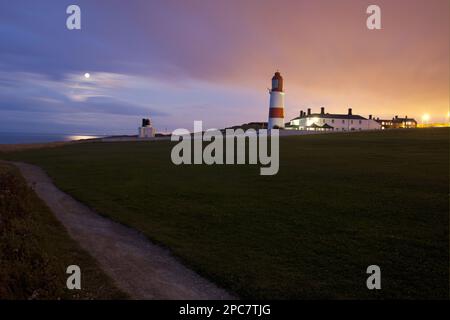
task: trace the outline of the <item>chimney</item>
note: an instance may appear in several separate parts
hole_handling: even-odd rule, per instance
[[[146,127],[146,123],[147,123],[146,119],[143,118],[142,121],[142,127]]]
[[[408,119],[407,115],[406,114],[405,119]]]
[[[311,115],[311,110],[309,107],[307,110],[307,114],[308,116]]]
[[[352,115],[352,108],[349,108],[348,111],[348,115]]]
[[[325,108],[323,107],[321,107],[321,114],[323,115],[325,112]]]
[[[300,118],[304,117],[303,116],[303,110],[300,110]]]
[[[396,114],[395,119],[398,119],[398,115],[397,116]]]

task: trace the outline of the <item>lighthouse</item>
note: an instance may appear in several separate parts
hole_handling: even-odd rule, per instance
[[[272,87],[269,91],[270,95],[270,103],[268,125],[268,129],[279,128],[284,128],[284,96],[285,94],[283,90],[283,79],[280,73],[276,72],[272,79]]]
[[[138,137],[141,138],[147,138],[154,137],[156,133],[156,132],[155,128],[153,128],[151,120],[149,118],[146,118],[142,119],[142,125],[138,130]]]

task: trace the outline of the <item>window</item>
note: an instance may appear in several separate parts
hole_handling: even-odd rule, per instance
[[[342,120],[342,123],[345,124],[345,120]]]
[[[353,120],[351,120],[351,124],[353,124]]]
[[[359,124],[362,124],[362,122],[363,121],[359,120]]]
[[[334,123],[334,119],[332,119],[331,122]]]
[[[278,81],[279,80],[276,79],[272,80],[272,89],[278,89]]]

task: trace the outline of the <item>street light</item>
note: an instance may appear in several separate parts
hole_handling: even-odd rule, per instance
[[[425,113],[422,117],[422,123],[424,123],[428,124],[428,122],[430,119],[430,115],[426,113],[426,115]]]

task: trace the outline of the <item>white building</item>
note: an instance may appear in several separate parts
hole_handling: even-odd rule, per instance
[[[363,117],[359,115],[353,115],[350,107],[347,114],[333,114],[325,113],[325,108],[322,107],[320,113],[311,113],[311,109],[307,109],[307,112],[300,111],[300,116],[290,120],[286,129],[297,130],[329,131],[352,131],[373,130],[377,130],[381,129],[381,125],[370,116],[369,119]]]
[[[156,133],[155,127],[154,129],[152,126],[152,124],[150,119],[142,119],[142,126],[138,128],[138,137],[141,138],[145,138],[154,137]]]

